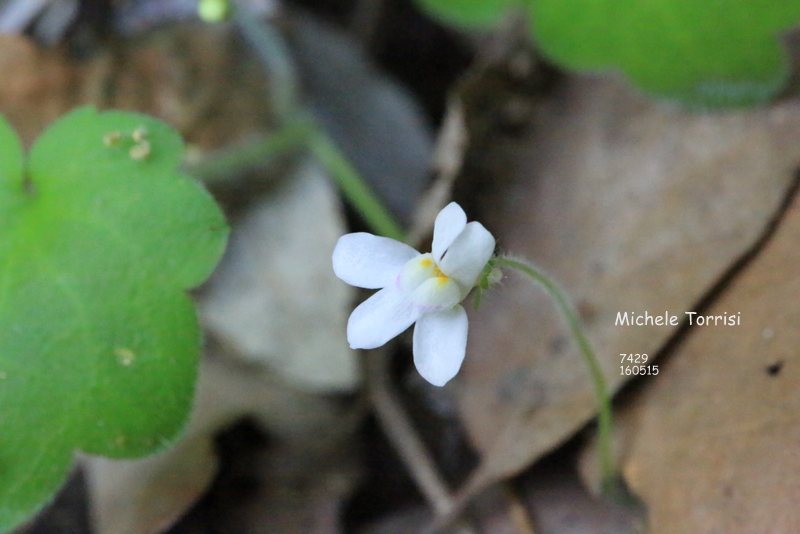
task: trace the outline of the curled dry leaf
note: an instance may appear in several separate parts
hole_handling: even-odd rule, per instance
[[[787,194],[800,153],[800,101],[794,98],[765,109],[714,115],[692,112],[643,98],[612,77],[569,77],[540,103],[532,133],[517,143],[514,161],[495,162],[496,175],[510,168],[505,180],[479,201],[479,217],[498,238],[499,249],[531,259],[558,281],[575,300],[612,390],[618,389],[627,377],[620,374],[620,353],[646,353],[653,356],[676,329],[671,326],[615,326],[617,312],[662,314],[667,311],[683,318],[725,271],[755,243]],[[596,413],[596,402],[587,370],[550,302],[525,278],[508,272],[504,282],[472,316],[468,354],[456,393],[468,432],[484,460],[463,493],[517,472],[573,434]],[[494,151],[508,154],[508,146]]]
[[[726,533],[777,533],[800,532],[800,456],[797,446],[800,441],[800,351],[800,302],[800,277],[796,274],[800,263],[800,197],[795,199],[771,240],[704,315],[743,314],[741,326],[701,326],[691,329],[687,337],[663,363],[662,372],[627,403],[619,417],[623,474],[633,491],[645,501],[651,534],[690,532],[701,534]]]

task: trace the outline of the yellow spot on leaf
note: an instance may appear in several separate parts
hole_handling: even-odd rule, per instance
[[[142,140],[142,141],[130,148],[129,154],[132,159],[137,160],[144,160],[150,155],[151,151],[151,146],[148,140]]]
[[[122,137],[121,132],[117,131],[113,131],[104,135],[103,142],[107,147],[111,147],[117,145],[120,141]]]
[[[148,131],[145,126],[139,126],[132,132],[131,136],[135,143],[140,143],[145,140],[148,133]]]
[[[131,350],[127,348],[119,347],[114,349],[115,356],[116,356],[119,363],[124,366],[129,366],[132,364],[136,357],[135,353]]]

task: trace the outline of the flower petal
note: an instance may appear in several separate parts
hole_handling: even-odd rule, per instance
[[[480,223],[473,221],[466,225],[464,229],[450,246],[445,255],[439,263],[439,267],[443,273],[452,278],[461,286],[462,290],[468,293],[472,288],[481,272],[493,254],[496,242],[491,233]]]
[[[425,314],[418,319],[414,332],[413,343],[414,362],[420,375],[433,385],[443,386],[458,373],[465,356],[468,330],[468,321],[466,313],[462,306],[458,305],[445,311]]]
[[[349,284],[358,287],[373,289],[386,287],[392,283],[409,260],[420,254],[409,246],[395,240],[366,233],[352,233],[341,236],[337,243],[332,256],[333,269],[337,277]]]
[[[464,229],[467,223],[467,218],[465,212],[456,202],[452,202],[439,212],[435,221],[433,236],[432,250],[433,256],[438,264],[447,249]]]
[[[407,329],[421,315],[421,309],[410,301],[405,293],[391,285],[379,291],[361,304],[352,312],[347,325],[347,339],[352,349],[372,349],[381,346]]]

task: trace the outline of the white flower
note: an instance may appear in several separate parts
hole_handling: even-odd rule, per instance
[[[366,233],[352,233],[340,237],[333,253],[333,270],[339,278],[353,286],[380,290],[356,308],[351,315],[347,327],[347,339],[353,349],[372,349],[383,345],[416,322],[413,340],[414,363],[424,379],[441,387],[457,374],[465,356],[468,327],[467,315],[460,303],[472,289],[494,251],[496,239],[478,222],[467,223],[466,215],[460,206],[454,202],[444,208],[435,219],[432,253],[421,254],[409,246],[395,240]]]

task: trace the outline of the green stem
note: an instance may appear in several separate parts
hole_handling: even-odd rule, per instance
[[[593,383],[598,406],[598,443],[602,474],[605,488],[610,488],[616,478],[616,474],[612,450],[612,407],[607,385],[601,366],[589,343],[579,319],[567,296],[554,281],[532,266],[520,261],[501,257],[497,257],[492,260],[494,265],[511,267],[526,274],[539,284],[553,300],[561,313],[578,347],[582,357],[589,370]]]
[[[287,124],[268,136],[224,149],[205,158],[198,162],[184,165],[183,171],[208,184],[224,183],[231,180],[244,171],[267,164],[279,157],[305,150],[312,132],[312,127],[306,122],[298,120]]]
[[[310,150],[331,175],[347,199],[376,233],[383,236],[403,241],[405,237],[405,232],[370,189],[349,161],[328,137],[319,131],[316,135],[312,136]]]
[[[272,86],[272,108],[283,129],[292,132],[299,125],[311,152],[332,176],[346,198],[370,226],[375,233],[401,241],[405,239],[405,232],[371,190],[353,166],[329,137],[300,110],[297,93],[298,79],[286,44],[280,33],[269,25],[261,22],[244,7],[233,7],[233,20],[264,66]],[[263,145],[253,147],[254,160],[259,154],[263,157],[273,155],[276,147],[281,147],[284,142],[293,147],[293,135],[286,138],[277,138],[273,144],[268,143],[268,138]],[[232,165],[222,160],[218,166]]]

